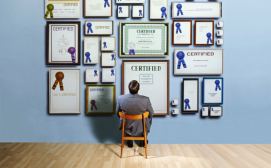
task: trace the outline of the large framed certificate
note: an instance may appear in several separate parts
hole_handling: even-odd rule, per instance
[[[164,60],[124,60],[122,66],[122,94],[128,94],[129,92],[128,86],[131,80],[136,80],[140,83],[140,87],[139,94],[149,97],[153,107],[154,111],[154,115],[159,116],[167,115],[169,112],[169,60],[162,61]]]
[[[76,18],[80,18],[81,14],[81,5],[80,0],[45,0],[45,18],[48,19],[61,19]]]
[[[86,114],[89,115],[97,115],[110,114],[114,114],[115,112],[115,104],[116,106],[115,97],[115,86],[113,85],[87,85],[86,92]]]
[[[176,49],[174,53],[174,75],[219,75],[223,74],[223,49]]]
[[[203,78],[203,93],[202,98],[203,104],[208,105],[218,105],[223,104],[223,96],[224,86],[224,82],[223,78],[219,77],[217,78]]]
[[[80,22],[47,22],[46,39],[46,46],[47,64],[52,65],[60,65],[64,64],[73,65],[80,65]]]
[[[172,2],[172,18],[218,18],[222,17],[222,2]]]
[[[49,114],[80,114],[80,70],[78,69],[50,69],[49,72]]]
[[[168,55],[169,51],[169,38],[168,40],[169,27],[168,23],[154,23],[147,22],[143,23],[120,23],[119,38],[119,56],[122,57],[163,57],[167,55]]]
[[[84,17],[88,18],[99,17],[111,17],[112,15],[112,0],[84,0]]]
[[[184,113],[191,114],[195,113],[199,111],[199,80],[195,78],[185,78],[184,80],[183,78],[182,91],[182,112]]]

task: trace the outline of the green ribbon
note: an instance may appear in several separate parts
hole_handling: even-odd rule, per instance
[[[52,17],[53,19],[53,15],[54,5],[53,4],[48,4],[47,6],[47,10],[45,16],[46,19],[48,16],[49,14],[51,19]]]

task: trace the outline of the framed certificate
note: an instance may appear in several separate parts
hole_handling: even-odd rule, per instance
[[[130,6],[128,5],[117,5],[117,12],[116,10],[117,14],[117,18],[121,19],[125,18],[129,18],[130,16]]]
[[[120,23],[119,38],[119,48],[120,46],[119,53],[120,51],[119,56],[122,57],[163,57],[167,55],[168,55],[169,51],[168,34],[169,27],[168,23],[152,23],[148,22],[142,23],[143,22],[139,23]]]
[[[153,107],[154,111],[154,115],[159,116],[163,116],[169,114],[169,62],[168,60],[162,61],[164,60],[124,60],[122,66],[122,94],[128,94],[129,92],[128,86],[131,80],[136,80],[140,83],[140,87],[139,94],[149,97]]]
[[[94,20],[90,21],[86,21],[85,24],[85,35],[88,36],[101,36],[112,35],[113,33],[113,21],[109,20]]]
[[[111,51],[115,51],[116,49],[116,41],[115,37],[111,37],[113,36],[109,37],[102,37],[101,40],[101,51],[105,51],[106,52]]]
[[[207,105],[218,104],[223,104],[223,96],[224,86],[224,82],[223,78],[219,77],[217,78],[203,78],[203,94],[202,101],[203,99],[203,104]]]
[[[174,75],[219,75],[223,74],[223,50],[221,49],[176,49],[174,53]]]
[[[80,22],[47,22],[46,31],[46,46],[47,64],[50,65],[60,65],[64,64],[71,65],[80,65]]]
[[[172,2],[172,18],[218,18],[222,17],[222,3],[220,2]]]
[[[101,62],[101,66],[104,67],[115,67],[116,63],[116,56],[114,52],[105,52],[107,53],[102,53]]]
[[[80,0],[45,0],[45,18],[48,19],[61,19],[76,18],[80,18],[81,14],[81,5]]]
[[[194,28],[195,33],[194,45],[208,46],[213,45],[214,45],[214,21],[201,21],[197,20],[199,21],[195,21],[195,30]]]
[[[85,83],[99,83],[100,81],[100,73],[98,69],[96,68],[88,68],[90,69],[86,69],[85,74]]]
[[[84,0],[84,17],[88,18],[101,17],[111,17],[112,15],[112,0]]]
[[[175,45],[192,45],[192,20],[174,20],[172,26],[172,44]]]
[[[214,107],[210,107],[210,117],[213,118],[218,118],[223,116],[223,108],[220,106],[212,106]]]
[[[168,0],[149,0],[150,8],[149,13],[150,11],[149,15],[151,20],[165,20],[167,18],[168,12],[168,7],[167,9],[168,4]]]
[[[133,5],[132,8],[132,18],[139,18],[137,19],[141,18],[144,18],[144,13],[145,13],[144,9],[144,5]]]
[[[80,70],[78,69],[50,69],[49,72],[49,114],[80,114]]]
[[[145,2],[145,0],[116,0],[116,4],[144,4]]]
[[[183,78],[182,91],[182,112],[184,113],[191,114],[195,113],[199,111],[199,81],[198,79],[190,78],[185,78],[184,80]]]
[[[86,90],[86,114],[89,115],[95,115],[114,114],[115,112],[115,103],[116,105],[115,96],[115,86],[113,85],[87,85]]]
[[[97,64],[99,63],[100,53],[100,38],[98,37],[84,37],[84,61],[83,61],[85,65],[90,65]]]
[[[202,107],[201,112],[201,118],[204,118],[209,117],[209,112],[210,110],[208,106],[204,106],[206,107]]]
[[[116,74],[114,73],[116,73],[114,68],[102,68],[102,83],[115,83],[116,79]]]

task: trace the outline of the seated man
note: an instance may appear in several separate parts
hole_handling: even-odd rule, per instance
[[[150,101],[148,97],[140,95],[138,93],[140,86],[140,84],[135,80],[134,80],[130,82],[128,87],[129,87],[130,94],[120,96],[118,100],[117,108],[117,112],[121,112],[122,111],[126,113],[127,114],[141,114],[148,110],[149,113],[149,117],[146,122],[147,133],[148,131],[149,133],[152,122],[153,110],[153,109]],[[142,136],[143,134],[143,125],[141,120],[134,121],[128,120],[126,122],[125,131],[126,135],[133,136]],[[127,141],[128,148],[129,147],[133,147],[133,141]],[[144,140],[139,143],[140,146],[144,146]]]

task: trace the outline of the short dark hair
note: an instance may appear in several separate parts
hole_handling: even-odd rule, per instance
[[[133,80],[129,83],[129,90],[131,94],[137,94],[139,90],[140,86],[141,85],[137,82],[139,81]]]

